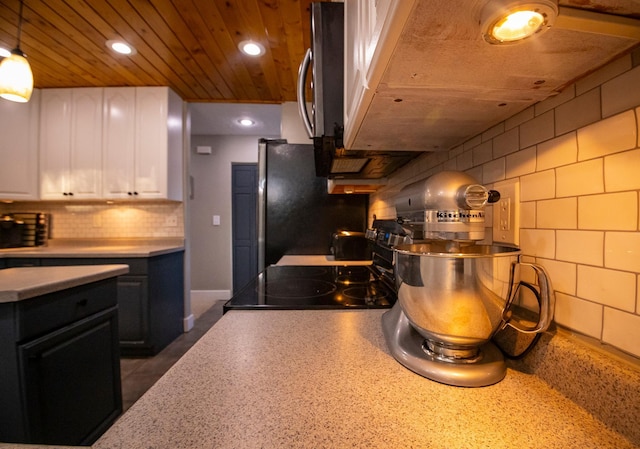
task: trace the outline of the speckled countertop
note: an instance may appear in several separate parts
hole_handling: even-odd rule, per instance
[[[9,268],[0,270],[0,303],[13,302],[31,298],[42,295],[129,273],[129,265],[87,265],[89,266],[41,267]]]
[[[57,239],[49,240],[46,246],[4,249],[0,250],[0,258],[56,258],[60,257],[69,258],[80,258],[141,257],[150,257],[184,250],[184,239],[156,238],[158,239]]]
[[[233,311],[228,313],[93,445],[98,449],[117,448],[345,448],[428,448],[432,449],[481,448],[600,448],[634,448],[633,443],[614,431],[536,376],[510,368],[505,379],[494,386],[472,389],[447,386],[423,378],[407,370],[390,356],[383,337],[380,321],[383,310],[360,310],[356,311]]]

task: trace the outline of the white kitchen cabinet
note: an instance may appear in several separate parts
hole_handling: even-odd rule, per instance
[[[38,147],[39,125],[40,92],[37,88],[32,94],[30,101],[26,103],[18,103],[6,100],[0,98],[0,161],[0,200],[33,200],[38,199]]]
[[[103,88],[75,88],[73,89],[47,89],[42,91],[40,117],[40,199],[47,200],[97,199],[101,196],[102,129]]]
[[[396,42],[413,7],[415,0],[396,1],[392,0],[351,0],[345,3],[345,72],[344,143],[346,148],[351,148],[368,106],[371,102]]]
[[[182,200],[182,101],[173,91],[166,87],[133,87],[129,88],[105,88],[103,157],[104,180],[103,197],[129,199],[133,198]]]

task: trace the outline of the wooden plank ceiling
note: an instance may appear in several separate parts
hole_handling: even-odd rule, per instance
[[[166,85],[171,87],[186,101],[278,103],[285,101],[295,101],[297,69],[310,43],[309,0],[24,0],[21,48],[27,55],[34,73],[35,88],[64,87]],[[10,49],[16,47],[19,0],[0,0],[0,46]],[[113,54],[104,44],[111,39],[123,39],[135,47],[138,53],[130,57]],[[258,41],[266,47],[266,55],[253,59],[241,53],[237,46],[243,40]]]
[[[24,18],[21,48],[27,54],[33,70],[36,88],[65,87],[163,85],[171,86],[185,101],[201,102],[279,103],[285,101],[295,101],[297,70],[310,41],[309,0],[24,0]],[[639,0],[558,0],[561,5],[637,17]],[[16,46],[19,0],[0,0],[0,46],[11,49]],[[264,56],[254,59],[239,53],[237,46],[242,40],[254,40],[263,44],[267,50]],[[137,48],[137,54],[131,57],[115,55],[104,44],[111,39],[123,39]]]

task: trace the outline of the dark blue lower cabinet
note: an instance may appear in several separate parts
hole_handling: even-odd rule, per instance
[[[125,356],[151,356],[156,354],[183,333],[184,301],[184,250],[151,257],[135,258],[41,258],[40,262],[42,266],[121,264],[129,264],[130,273],[118,277],[119,338],[121,354]]]
[[[68,445],[90,445],[109,427],[122,412],[120,369],[120,355],[118,334],[117,281],[113,278],[17,302],[0,304],[0,357],[2,364],[0,371],[0,395],[2,402],[0,409],[0,441],[20,443]]]

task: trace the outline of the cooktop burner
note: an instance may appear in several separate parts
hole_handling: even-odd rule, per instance
[[[345,308],[390,308],[396,300],[395,292],[379,279],[374,270],[367,266],[275,266],[268,267],[224,305],[224,311],[236,309],[322,309]]]

